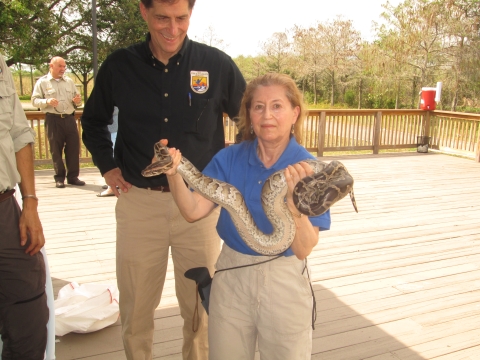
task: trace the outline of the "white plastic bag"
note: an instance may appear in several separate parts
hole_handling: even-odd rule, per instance
[[[119,305],[118,307],[119,293],[117,287],[112,285],[89,283],[81,285],[75,282],[71,282],[59,290],[58,296],[55,302],[55,335],[62,336],[70,332],[85,333],[96,331],[106,327],[116,322],[119,316]]]

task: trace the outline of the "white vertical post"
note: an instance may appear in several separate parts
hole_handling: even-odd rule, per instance
[[[441,94],[442,86],[442,82],[437,82],[435,98],[435,102],[439,103],[441,100]]]

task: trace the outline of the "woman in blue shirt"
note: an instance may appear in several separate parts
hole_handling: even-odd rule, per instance
[[[203,171],[205,175],[232,184],[241,192],[258,228],[265,233],[271,233],[273,229],[262,208],[260,195],[264,182],[274,173],[284,169],[288,187],[287,204],[296,224],[296,234],[291,246],[281,257],[262,256],[248,247],[237,231],[228,212],[223,208],[216,229],[225,243],[216,265],[217,270],[243,266],[216,274],[212,285],[209,310],[209,337],[210,359],[254,359],[256,342],[262,359],[307,359],[311,358],[313,301],[306,258],[319,241],[319,230],[327,230],[330,226],[330,212],[314,217],[302,216],[295,207],[292,197],[293,188],[299,180],[313,173],[312,168],[302,160],[315,158],[298,143],[306,114],[301,94],[293,80],[286,75],[270,73],[259,77],[248,84],[243,97],[239,117],[239,129],[243,134],[243,142],[219,151]],[[184,217],[192,222],[207,216],[217,204],[186,188],[182,178],[176,171],[182,154],[172,147],[169,152],[173,158],[173,168],[166,173],[171,191]]]

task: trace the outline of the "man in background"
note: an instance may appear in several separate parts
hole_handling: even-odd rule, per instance
[[[184,277],[184,272],[195,267],[207,267],[212,274],[220,249],[220,239],[215,229],[219,214],[218,208],[203,220],[189,224],[181,215],[169,191],[168,182],[165,175],[148,178],[142,176],[141,171],[152,162],[154,144],[161,139],[169,139],[169,146],[177,148],[201,171],[214,155],[225,146],[223,113],[227,113],[231,119],[237,116],[245,86],[244,78],[231,58],[220,50],[189,40],[187,33],[195,0],[140,0],[140,12],[148,27],[149,33],[144,42],[113,52],[103,63],[98,73],[94,89],[86,104],[82,118],[83,140],[105,180],[118,198],[116,206],[117,234],[116,270],[120,297],[120,310],[124,348],[128,359],[151,359],[153,351],[154,313],[161,299],[170,252],[173,260],[176,294],[183,321],[183,359],[208,360],[207,315],[202,306],[196,310],[196,283]],[[108,126],[111,122],[114,106],[119,107],[118,128],[114,158]]]
[[[20,359],[43,360],[47,341],[47,325],[49,313],[45,291],[46,276],[44,258],[40,251],[45,242],[42,226],[37,212],[38,200],[35,194],[34,172],[32,146],[34,142],[35,133],[29,125],[15,90],[12,76],[2,56],[0,54],[0,165],[0,227],[0,334],[3,341],[3,349],[0,359]],[[21,211],[14,194],[17,182],[22,193],[23,209]]]
[[[80,186],[86,185],[84,181],[79,180],[79,159],[80,143],[76,120],[74,114],[75,110],[81,103],[81,96],[77,91],[74,82],[69,77],[65,75],[66,63],[64,59],[58,56],[51,59],[49,73],[40,78],[35,85],[31,99],[32,105],[46,113],[45,118],[45,126],[54,167],[55,173],[54,178],[57,188],[65,188],[65,178],[68,184]],[[62,153],[65,151],[66,170],[62,158]]]

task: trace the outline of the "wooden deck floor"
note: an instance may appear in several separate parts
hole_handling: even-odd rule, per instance
[[[322,233],[320,242],[309,258],[312,268],[318,315],[313,346],[313,359],[408,359],[471,360],[480,359],[480,165],[471,160],[438,154],[405,154],[352,156],[340,158],[356,179],[355,193],[360,213],[356,214],[347,198],[332,208],[332,229]],[[46,248],[56,294],[64,284],[74,281],[81,283],[92,282],[115,283],[115,197],[99,198],[95,196],[100,190],[103,180],[96,169],[82,169],[80,178],[88,183],[83,187],[55,188],[51,171],[36,171],[37,191],[40,201],[39,209],[47,241]],[[89,334],[70,334],[57,338],[56,349],[57,359],[93,359],[97,360],[124,359],[119,323],[103,330]],[[181,320],[175,298],[172,275],[169,271],[162,300],[156,312],[155,359],[181,359]]]

